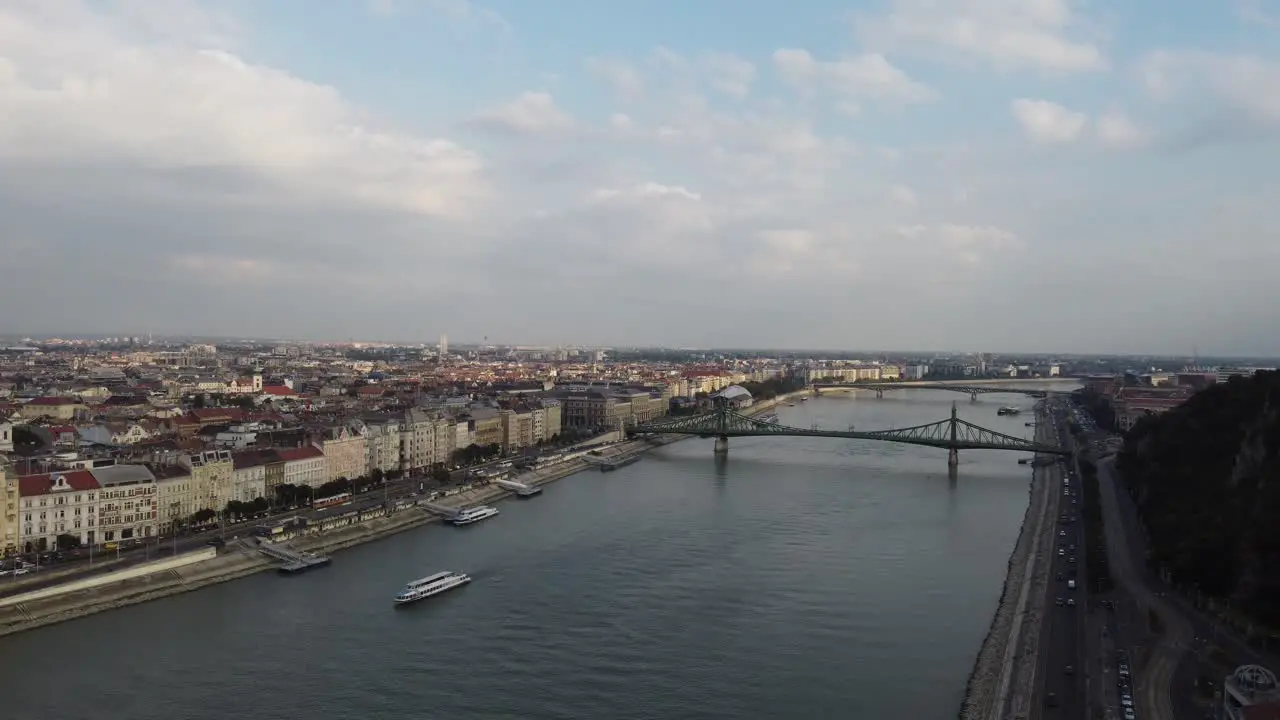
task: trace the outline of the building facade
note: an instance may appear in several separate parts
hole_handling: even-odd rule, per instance
[[[325,459],[327,475],[326,483],[341,478],[353,480],[364,475],[367,464],[367,451],[365,435],[344,425],[327,428],[321,437],[319,445]]]
[[[108,542],[149,538],[156,534],[158,495],[154,476],[148,468],[142,465],[114,465],[88,470],[99,485],[98,504],[98,530],[101,542]]]
[[[283,462],[283,483],[298,486],[318,487],[328,481],[328,475],[325,456],[319,448],[313,445],[309,445],[298,448],[279,449],[278,453]]]
[[[156,526],[158,535],[170,535],[179,527],[183,526],[198,508],[196,504],[195,485],[188,467],[178,464],[152,466],[152,472],[156,480]]]
[[[23,552],[44,551],[57,548],[59,534],[70,536],[80,544],[92,545],[101,542],[97,529],[98,483],[87,469],[19,477],[20,510],[19,516],[21,548]]]
[[[183,462],[190,472],[193,489],[193,497],[196,512],[206,509],[221,512],[232,498],[232,492],[234,473],[232,454],[229,450],[211,450],[184,457]]]
[[[18,520],[20,501],[17,477],[5,463],[0,462],[0,558],[17,552],[19,548],[19,536],[20,526]]]

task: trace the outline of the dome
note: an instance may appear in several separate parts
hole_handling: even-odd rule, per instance
[[[1236,669],[1233,676],[1240,687],[1254,692],[1267,693],[1277,689],[1277,680],[1275,675],[1267,669],[1258,665],[1245,665]]]
[[[731,400],[735,399],[750,398],[752,397],[751,393],[744,388],[738,385],[733,385],[725,388],[716,394],[716,396]]]

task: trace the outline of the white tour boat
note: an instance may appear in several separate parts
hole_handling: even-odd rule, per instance
[[[395,596],[394,601],[397,606],[412,603],[471,582],[471,577],[464,573],[449,571],[444,571],[433,575],[410,582]]]
[[[486,519],[500,513],[497,509],[489,506],[478,506],[463,510],[448,520],[448,522],[456,526],[468,525]]]

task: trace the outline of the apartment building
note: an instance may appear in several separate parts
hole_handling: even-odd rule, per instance
[[[412,408],[406,411],[401,433],[401,469],[407,472],[426,469],[437,463],[447,463],[456,447],[457,432],[456,421],[437,412],[421,408]]]
[[[185,523],[199,508],[196,503],[195,486],[189,468],[181,464],[154,464],[149,466],[156,483],[156,531],[158,535],[169,535],[179,526]]]
[[[233,454],[233,468],[232,499],[241,502],[251,502],[259,498],[269,499],[267,485],[267,465],[279,460],[278,453],[272,449],[246,451]]]
[[[0,461],[0,557],[17,552],[19,548],[19,524],[18,520],[19,504],[19,491],[18,478],[6,464]]]
[[[291,448],[278,450],[278,455],[283,461],[283,483],[298,486],[318,487],[326,482],[328,478],[326,459],[322,451],[314,445],[307,445],[299,448]]]
[[[69,535],[83,544],[94,544],[101,541],[97,533],[98,483],[88,470],[70,471],[20,477],[18,481],[20,508],[18,518],[20,527],[19,542],[23,552],[42,551],[56,548],[58,535]]]
[[[89,471],[99,485],[97,521],[101,542],[108,542],[151,537],[156,534],[156,524],[158,499],[155,477],[145,465],[124,464],[94,468]]]
[[[325,482],[333,481],[342,478],[353,480],[364,475],[367,463],[366,437],[363,433],[363,424],[357,424],[354,428],[346,425],[339,425],[325,428],[313,442],[318,445],[324,456],[327,475]]]
[[[193,487],[193,501],[195,505],[195,511],[206,509],[221,511],[232,498],[234,467],[231,450],[211,450],[179,458],[181,463],[189,470]]]
[[[365,438],[365,475],[371,475],[376,469],[384,473],[400,469],[402,422],[393,418],[378,418],[364,420]]]

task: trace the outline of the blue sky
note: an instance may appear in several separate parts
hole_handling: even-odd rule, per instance
[[[1276,166],[1280,118],[1280,1],[1084,3],[1067,0],[648,2],[413,0],[171,0],[13,0],[0,10],[0,212],[12,219],[0,260],[0,285],[11,301],[66,285],[10,331],[182,331],[327,339],[503,338],[513,342],[1076,351],[1280,354]]]

